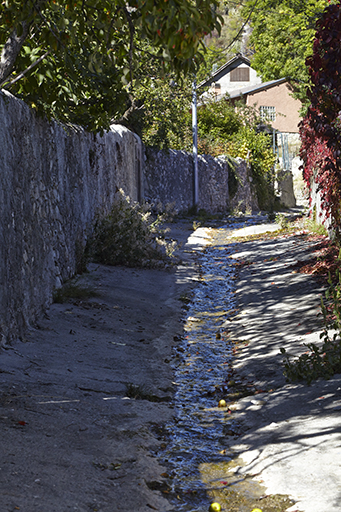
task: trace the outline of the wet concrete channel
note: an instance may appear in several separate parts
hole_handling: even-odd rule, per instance
[[[238,429],[227,406],[219,407],[218,402],[229,395],[233,377],[231,367],[235,348],[226,331],[229,320],[237,314],[237,303],[235,293],[236,266],[233,260],[234,244],[227,238],[232,231],[257,223],[257,219],[250,218],[242,222],[235,219],[233,223],[211,230],[212,238],[210,244],[200,251],[198,263],[200,281],[185,307],[184,328],[185,334],[181,344],[176,347],[175,396],[175,423],[167,427],[171,435],[171,441],[164,456],[165,460],[173,468],[172,493],[177,510],[182,512],[207,512],[212,501],[218,501],[224,511],[250,512],[253,500],[261,495],[264,490],[255,482],[233,478],[233,463],[228,447],[230,440],[239,435]]]

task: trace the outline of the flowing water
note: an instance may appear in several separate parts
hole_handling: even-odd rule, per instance
[[[234,282],[235,268],[231,256],[235,244],[226,242],[230,231],[255,223],[252,218],[249,221],[227,225],[213,231],[212,244],[203,249],[199,256],[200,274],[201,281],[194,291],[186,313],[184,341],[177,348],[177,356],[180,361],[177,366],[175,381],[177,389],[175,397],[176,420],[174,425],[170,426],[171,442],[165,457],[174,469],[173,490],[176,496],[176,510],[196,512],[207,511],[210,503],[207,493],[207,485],[220,485],[220,481],[230,461],[226,443],[234,428],[227,407],[218,407],[218,403],[228,392],[230,366],[233,355],[233,347],[225,335],[224,326],[236,312],[235,286]]]

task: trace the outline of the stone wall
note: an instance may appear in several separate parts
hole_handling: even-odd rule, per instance
[[[258,210],[257,200],[253,192],[249,169],[245,161],[241,159],[214,158],[208,155],[200,155],[198,160],[199,201],[198,208],[203,209],[212,214],[234,210],[247,211]],[[165,204],[174,203],[176,211],[188,211],[194,204],[194,170],[192,154],[182,151],[171,150],[167,151],[161,151],[148,149],[145,154],[144,171],[144,179],[145,199],[155,204],[160,203]]]
[[[294,191],[293,180],[293,175],[290,170],[286,170],[280,169],[277,173],[278,186],[279,196],[280,201],[282,205],[288,208],[292,208],[296,207],[296,199]]]
[[[132,199],[137,200],[143,196],[143,182],[141,172],[142,145],[139,139],[125,128],[114,125],[111,131],[103,136],[89,134],[77,128],[67,132],[58,124],[48,122],[40,118],[22,102],[7,93],[0,92],[0,311],[0,340],[2,344],[14,337],[22,334],[24,330],[51,302],[53,290],[74,274],[77,264],[77,248],[84,245],[87,233],[98,210],[109,210],[118,187],[122,188]]]
[[[256,192],[253,183],[250,168],[247,162],[241,158],[237,158],[233,160],[233,169],[230,168],[230,173],[233,173],[234,179],[236,182],[235,190],[230,195],[230,211],[240,211],[245,213],[249,213],[259,211],[259,207]]]
[[[318,186],[315,180],[312,180],[311,185],[310,193],[309,210],[310,217],[319,224],[323,224],[327,230],[330,238],[334,238],[334,231],[331,224],[331,218],[327,216],[325,211],[322,207],[322,202],[321,193],[318,189]]]
[[[97,212],[109,211],[119,187],[136,202],[146,198],[153,202],[174,203],[178,211],[189,209],[193,204],[193,167],[192,154],[176,151],[163,152],[148,151],[145,158],[140,139],[124,127],[112,126],[110,131],[102,136],[87,133],[78,127],[66,128],[54,122],[50,123],[39,117],[24,103],[4,91],[0,91],[0,320],[0,344],[4,345],[13,338],[24,334],[26,328],[32,324],[51,303],[54,290],[76,273],[79,258]],[[199,186],[200,193],[199,207],[213,213],[236,209],[250,211],[257,208],[252,190],[248,167],[244,160],[233,161],[201,155],[198,160]]]

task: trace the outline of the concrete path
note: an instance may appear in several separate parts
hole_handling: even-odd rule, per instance
[[[182,333],[182,298],[196,284],[195,252],[208,242],[211,230],[201,228],[191,235],[191,224],[180,223],[172,226],[172,236],[187,245],[183,262],[175,271],[130,269],[91,265],[89,273],[82,276],[76,284],[96,292],[96,295],[52,305],[46,316],[10,349],[0,354],[0,425],[1,429],[0,460],[0,510],[6,512],[64,512],[68,511],[95,512],[145,512],[174,510],[167,499],[166,470],[160,461],[168,437],[162,426],[173,419],[172,399],[173,393],[172,346],[180,341]],[[314,247],[299,236],[241,243],[239,238],[231,237],[230,243],[236,243],[234,257],[238,262],[247,261],[252,264],[240,267],[236,282],[240,311],[232,321],[221,327],[240,343],[235,364],[236,380],[255,383],[259,393],[236,402],[231,416],[240,426],[241,435],[228,437],[229,455],[236,458],[235,478],[251,475],[265,486],[266,493],[288,494],[297,502],[290,512],[341,512],[341,376],[311,385],[285,383],[280,349],[283,345],[292,354],[301,354],[307,341],[318,342],[321,323],[318,314],[321,289],[311,277],[293,272],[292,263],[309,257]],[[236,236],[245,235],[251,231],[269,231],[269,225],[236,232]]]
[[[341,512],[341,376],[337,375],[329,381],[318,381],[309,386],[303,383],[290,384],[285,381],[280,347],[284,347],[289,353],[297,355],[305,351],[304,344],[309,342],[320,343],[321,319],[319,313],[320,296],[323,291],[316,280],[308,275],[297,273],[292,265],[299,260],[308,260],[316,245],[300,235],[241,242],[239,237],[250,233],[248,229],[236,231],[230,238],[231,243],[238,240],[233,256],[238,262],[246,261],[251,264],[242,267],[235,285],[240,308],[239,315],[225,325],[231,339],[239,340],[239,349],[234,367],[236,376],[242,383],[251,382],[255,384],[260,393],[238,400],[233,407],[232,417],[241,427],[242,434],[230,443],[231,454],[238,459],[234,475],[241,477],[250,475],[264,486],[267,494],[287,494],[297,503],[286,512]],[[255,232],[268,231],[268,225],[251,228]]]

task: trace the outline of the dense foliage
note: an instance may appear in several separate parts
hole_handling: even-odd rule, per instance
[[[306,104],[306,89],[309,79],[305,63],[306,58],[311,55],[315,31],[316,20],[323,10],[329,4],[328,0],[258,0],[255,7],[255,0],[247,0],[246,5],[243,10],[245,17],[249,16],[250,10],[252,10],[251,19],[252,34],[250,38],[250,44],[253,51],[252,66],[262,77],[263,81],[278,79],[284,77],[291,78],[294,92],[297,98]]]
[[[308,94],[311,104],[300,128],[302,142],[301,155],[304,162],[304,176],[306,183],[310,188],[314,178],[321,195],[323,208],[327,217],[331,218],[337,236],[339,237],[340,231],[341,211],[340,207],[341,187],[341,123],[340,119],[341,105],[341,47],[340,43],[341,35],[341,3],[327,7],[317,23],[317,30],[313,48],[313,54],[307,61],[311,84]]]
[[[206,153],[216,156],[224,154],[234,158],[241,157],[250,163],[253,178],[260,208],[268,210],[273,208],[273,185],[275,160],[269,135],[258,130],[261,123],[258,110],[240,103],[234,106],[224,99],[218,102],[213,100],[200,107],[198,111],[198,153]]]
[[[169,259],[173,254],[177,244],[173,241],[165,241],[165,230],[161,229],[161,225],[167,218],[167,212],[159,213],[156,217],[152,215],[148,204],[141,205],[130,200],[123,191],[119,189],[109,215],[99,215],[95,223],[93,234],[86,247],[86,256],[96,262],[111,265],[123,265],[133,267],[159,267],[171,262]]]
[[[108,127],[113,117],[120,117],[131,104],[130,93],[133,75],[145,59],[145,40],[151,44],[148,59],[157,61],[165,71],[172,69],[177,73],[188,73],[195,70],[203,57],[203,37],[213,30],[220,31],[221,19],[215,10],[219,0],[161,0],[156,2],[152,0],[3,0],[0,5],[0,85],[22,98],[34,108],[64,122],[80,123],[90,130],[99,130]]]
[[[212,101],[207,101],[200,105],[198,111],[198,132],[199,138],[208,138],[213,141],[222,140],[220,139],[226,140],[231,136],[239,131],[243,123],[241,117],[237,113],[232,105],[225,101],[215,101],[212,98]]]
[[[136,74],[133,81],[134,95],[133,107],[130,112],[118,121],[136,132],[142,139],[145,145],[162,149],[170,148],[179,149],[185,149],[186,141],[191,135],[191,121],[190,114],[192,95],[192,83],[193,77],[178,77],[174,72],[164,73],[159,63],[151,63],[145,58],[144,64]]]

